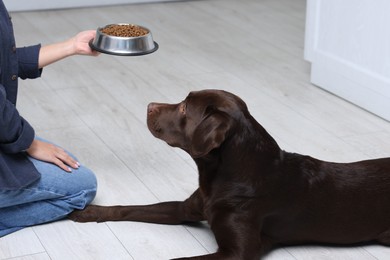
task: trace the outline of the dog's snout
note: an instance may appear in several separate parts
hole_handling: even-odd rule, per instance
[[[157,104],[155,103],[150,103],[147,108],[148,115],[149,114],[151,114],[155,112],[156,110],[157,112]]]

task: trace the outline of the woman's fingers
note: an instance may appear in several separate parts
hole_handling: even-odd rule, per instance
[[[61,168],[65,170],[70,172],[72,167],[73,168],[75,169],[79,168],[79,163],[74,159],[65,151],[62,149],[57,147],[58,150],[57,151],[55,155],[56,160],[53,162]]]
[[[65,150],[50,143],[49,143],[35,139],[31,145],[27,150],[27,153],[32,157],[36,159],[52,163],[58,166],[62,169],[68,172],[72,172],[72,168],[75,169],[79,168],[80,164],[65,151]]]

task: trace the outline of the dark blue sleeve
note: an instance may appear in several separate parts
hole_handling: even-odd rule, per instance
[[[32,79],[37,78],[41,76],[42,71],[43,70],[38,68],[39,54],[41,46],[40,44],[37,45],[19,48],[17,48],[18,62],[19,67],[18,74],[21,79],[28,79],[26,78]]]
[[[4,87],[0,83],[0,150],[5,153],[16,153],[20,152],[29,148],[35,136],[34,130],[28,122],[24,118],[20,116],[15,106],[11,102],[6,99],[6,95]]]

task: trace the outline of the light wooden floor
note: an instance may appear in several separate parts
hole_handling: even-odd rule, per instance
[[[311,155],[321,159],[342,162],[371,158],[390,156],[390,123],[379,118],[310,84],[309,79],[310,65],[303,60],[305,9],[305,0],[209,0],[203,1],[137,5],[54,11],[15,13],[13,19],[17,41],[20,46],[40,42],[44,44],[65,39],[84,29],[92,29],[109,23],[128,22],[144,25],[152,30],[154,38],[161,46],[155,54],[139,57],[118,57],[102,55],[98,58],[74,57],[45,68],[42,79],[21,82],[18,104],[19,111],[33,125],[40,136],[62,145],[78,156],[81,162],[95,171],[99,182],[99,190],[94,204],[145,204],[168,200],[182,200],[191,194],[197,186],[196,168],[189,156],[156,139],[148,132],[145,122],[147,104],[152,101],[165,102],[179,102],[192,90],[218,88],[234,92],[246,100],[251,112],[275,138],[283,149]],[[83,259],[123,259],[150,260],[203,254],[217,250],[214,239],[206,225],[184,226],[169,226],[139,223],[102,223],[78,224],[67,220],[25,229],[0,239],[0,259],[51,259],[56,260]],[[384,259],[390,259],[390,248],[374,245],[348,248],[313,246],[301,246],[277,249],[265,259]]]

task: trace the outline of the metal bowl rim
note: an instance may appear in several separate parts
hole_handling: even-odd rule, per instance
[[[104,49],[98,47],[93,44],[93,40],[92,39],[89,43],[89,46],[94,50],[103,53],[111,55],[122,56],[140,56],[150,54],[158,50],[159,46],[157,42],[153,42],[154,44],[154,48],[146,51],[138,52],[119,52],[111,51]]]

